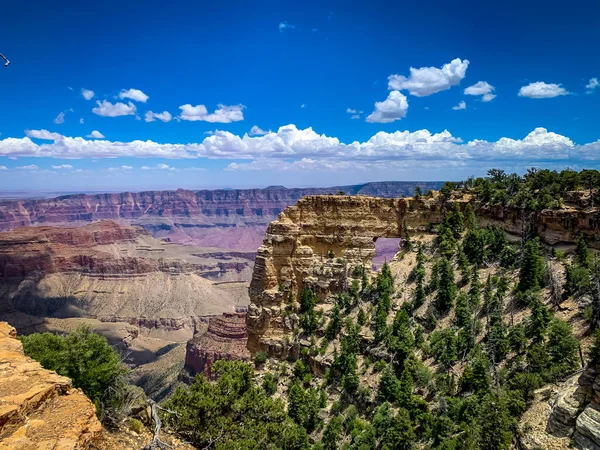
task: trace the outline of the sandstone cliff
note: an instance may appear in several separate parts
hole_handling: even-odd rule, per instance
[[[250,360],[250,354],[246,348],[247,336],[245,321],[246,313],[226,313],[220,316],[210,317],[207,328],[200,331],[187,343],[185,361],[185,368],[189,374],[193,376],[197,374],[203,373],[210,379],[214,378],[211,369],[213,363],[221,359],[232,360]]]
[[[374,241],[381,237],[402,237],[404,227],[411,233],[424,230],[432,224],[439,223],[447,206],[452,202],[462,209],[471,201],[481,225],[493,224],[519,236],[526,227],[534,227],[541,239],[550,244],[561,242],[572,243],[582,233],[588,235],[588,245],[598,247],[600,242],[600,216],[597,208],[566,207],[559,210],[546,210],[524,214],[521,210],[498,207],[485,207],[473,201],[468,194],[446,199],[437,194],[431,197],[390,199],[369,197],[329,196],[309,196],[302,199],[294,206],[288,207],[268,227],[263,244],[258,251],[249,292],[251,300],[247,318],[248,335],[248,347],[251,352],[264,350],[275,356],[285,357],[288,350],[285,335],[297,328],[297,316],[285,313],[285,305],[297,300],[300,289],[305,286],[313,288],[321,302],[328,302],[332,295],[346,290],[349,274],[357,267],[370,268],[375,252]]]
[[[25,450],[48,449],[59,449],[63,450],[87,448],[94,438],[98,436],[102,428],[96,416],[95,408],[91,401],[78,389],[73,388],[69,379],[58,375],[54,372],[43,369],[40,364],[24,355],[21,343],[15,338],[16,334],[15,329],[0,321],[0,449]]]

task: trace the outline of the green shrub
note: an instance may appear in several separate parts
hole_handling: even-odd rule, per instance
[[[134,418],[130,418],[129,421],[129,428],[133,431],[139,434],[140,434],[144,427],[143,426],[142,422],[139,420]]]
[[[20,337],[25,354],[40,362],[44,368],[55,371],[59,374],[71,378],[74,387],[79,388],[89,397],[96,406],[102,420],[115,420],[129,412],[125,410],[133,392],[128,383],[126,377],[128,370],[122,363],[119,355],[110,345],[104,337],[95,333],[88,327],[80,327],[66,336],[49,333],[37,333]]]
[[[268,354],[264,351],[260,351],[255,354],[254,358],[254,362],[257,367],[262,365],[266,362],[268,358]]]

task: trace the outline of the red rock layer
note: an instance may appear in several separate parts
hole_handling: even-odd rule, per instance
[[[185,367],[192,375],[203,373],[211,380],[213,376],[211,369],[213,363],[221,359],[232,360],[250,360],[250,354],[246,347],[247,335],[245,320],[246,313],[225,313],[221,316],[210,317],[207,331],[198,334],[187,343],[186,352]]]

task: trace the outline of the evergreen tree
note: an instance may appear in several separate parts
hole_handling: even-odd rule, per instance
[[[548,308],[537,298],[534,299],[531,305],[531,314],[528,320],[527,329],[527,335],[535,341],[543,341],[548,327],[552,319],[552,314]]]
[[[464,230],[464,217],[462,212],[454,205],[453,205],[447,215],[447,223],[455,238],[455,239],[459,239],[461,235]]]
[[[402,246],[403,250],[408,251],[412,251],[413,247],[412,241],[410,235],[408,231],[408,226],[407,228],[406,223],[404,223],[403,228],[403,232],[401,242],[402,240]]]
[[[379,401],[386,402],[395,402],[399,395],[399,381],[391,367],[387,365],[381,374],[378,390],[377,397]]]
[[[579,367],[579,363],[578,352],[579,344],[577,340],[572,334],[571,326],[568,323],[558,319],[554,319],[548,328],[548,338],[546,348],[551,366],[552,378],[554,378],[569,373]]]
[[[438,289],[435,301],[435,305],[438,310],[443,313],[447,312],[453,305],[457,291],[457,287],[454,281],[454,273],[451,262],[446,259],[442,259],[442,262],[440,266],[439,280]]]
[[[422,244],[419,244],[417,256],[416,260],[417,264],[415,268],[415,275],[416,285],[414,294],[413,305],[413,309],[417,309],[424,304],[426,298],[425,285],[424,287],[425,277],[425,259]]]
[[[439,229],[438,240],[438,244],[441,255],[446,258],[450,259],[454,255],[457,243],[456,239],[453,234],[451,229],[446,222],[443,222]]]
[[[473,230],[478,228],[478,224],[476,216],[473,209],[472,205],[469,203],[465,208],[464,217],[467,230]]]
[[[366,323],[367,319],[366,314],[363,308],[360,308],[357,315],[357,323],[359,326],[363,326]]]
[[[339,444],[342,431],[342,419],[340,415],[336,415],[330,420],[325,429],[323,433],[322,443],[325,450],[334,450],[338,449]]]
[[[481,431],[480,436],[479,448],[491,450],[508,450],[511,446],[511,428],[512,422],[506,402],[504,398],[496,393],[492,393],[485,396],[482,401],[479,419],[480,427]]]
[[[590,328],[592,331],[598,328],[600,324],[600,265],[597,258],[594,258],[593,262],[592,271],[591,281],[589,290],[591,294],[592,310],[592,316],[590,322]]]
[[[412,376],[408,367],[405,367],[399,379],[397,397],[398,405],[402,408],[409,410],[411,409],[412,402],[413,384],[413,380]]]
[[[300,323],[303,330],[309,336],[315,332],[318,326],[318,318],[315,309],[317,298],[312,289],[308,288],[302,288],[299,301],[300,303]]]
[[[522,292],[532,289],[540,288],[545,268],[543,257],[541,255],[538,238],[527,241],[525,245],[523,256],[522,258],[517,289]]]
[[[474,311],[479,307],[481,299],[481,284],[478,271],[476,267],[474,267],[472,273],[468,294],[470,306],[473,311]]]
[[[466,235],[463,242],[464,252],[471,264],[479,266],[485,261],[485,235],[484,231],[478,228],[470,228]]]
[[[325,333],[325,337],[330,341],[334,340],[337,336],[340,331],[342,326],[341,311],[340,307],[337,303],[333,308]]]
[[[456,258],[457,260],[457,265],[461,273],[461,285],[466,285],[469,281],[470,272],[468,260],[465,254],[461,245],[458,245]]]
[[[342,386],[345,394],[351,397],[357,392],[359,385],[360,380],[358,374],[357,359],[355,354],[347,355],[345,367],[345,371],[342,378]]]
[[[575,259],[578,265],[585,267],[589,267],[591,264],[591,255],[586,242],[585,237],[582,232],[576,242]]]

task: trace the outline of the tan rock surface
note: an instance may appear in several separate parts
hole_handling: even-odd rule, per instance
[[[87,447],[103,428],[97,418],[94,405],[80,390],[73,388],[69,379],[42,368],[40,364],[23,354],[22,345],[16,338],[16,330],[4,322],[0,322],[0,450],[22,450],[49,449],[64,450]]]

